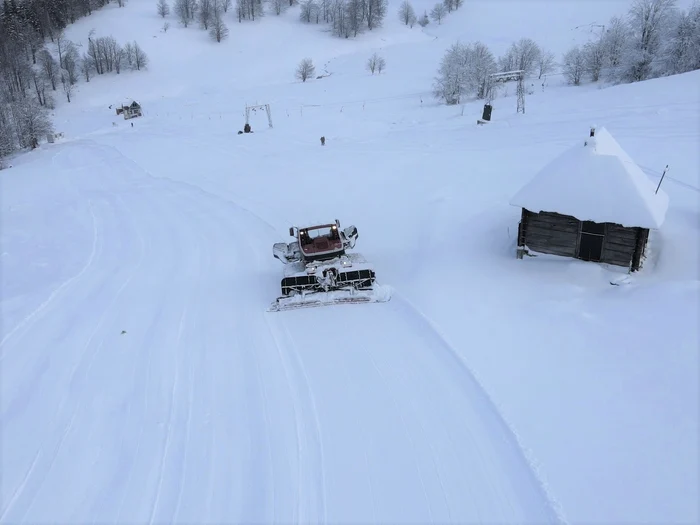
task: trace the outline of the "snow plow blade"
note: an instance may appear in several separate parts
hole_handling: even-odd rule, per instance
[[[389,301],[391,297],[391,290],[387,287],[375,285],[373,289],[362,290],[348,289],[341,289],[325,292],[314,292],[280,297],[268,308],[267,312],[274,312],[304,308],[320,307],[344,304],[372,303],[385,302]]]

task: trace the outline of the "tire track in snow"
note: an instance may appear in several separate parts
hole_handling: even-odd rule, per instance
[[[412,437],[402,410],[400,409],[394,389],[390,388],[386,377],[381,371],[377,365],[375,360],[363,345],[359,345],[367,355],[373,367],[383,382],[392,401],[393,406],[401,421],[405,435],[409,443],[413,453],[412,457],[414,466],[419,478],[423,494],[427,505],[431,523],[435,523],[434,514],[432,506],[426,485],[424,475],[417,460],[417,450],[414,439]]]
[[[319,420],[313,393],[303,364],[291,335],[285,327],[273,326],[273,321],[266,315],[266,321],[285,371],[293,401],[297,431],[297,446],[299,477],[298,481],[299,489],[296,521],[302,523],[327,521],[326,498],[326,488],[323,449]],[[308,407],[312,414],[306,418],[311,420],[311,425],[307,424],[301,414],[303,407]],[[311,485],[315,487],[310,494],[306,494],[304,489]],[[313,443],[310,447],[311,452],[306,453],[309,439]],[[320,477],[309,483],[314,477],[313,472],[319,473]],[[309,426],[314,427],[308,436],[307,431]]]
[[[46,461],[38,461],[45,456],[45,450],[50,447],[49,443],[55,438],[56,433],[50,432],[38,450],[22,482],[15,491],[3,513],[0,520],[9,512],[35,474],[38,465],[44,465],[42,479],[34,489],[24,511],[22,521],[30,513],[34,506],[37,497],[54,466],[56,460],[60,454],[66,439],[73,427],[79,411],[84,407],[80,404],[75,404],[67,423],[63,426],[58,443],[53,448]],[[108,313],[112,311],[120,296],[131,281],[143,262],[144,254],[142,250],[137,261],[110,301],[102,312],[81,351],[78,359],[72,369],[68,379],[69,385],[76,384],[77,378],[81,365],[85,365],[85,370],[82,375],[83,381],[88,375],[96,357],[103,348],[104,338],[98,344],[93,352],[88,356],[89,349],[95,337],[103,325]],[[94,238],[93,251],[88,262],[81,273],[65,282],[69,285],[86,273],[87,269],[101,256],[104,246],[103,235],[97,227],[97,220],[94,210],[94,203],[90,201],[91,211],[97,234]],[[60,420],[72,391],[69,389],[63,396],[57,408],[56,421]],[[117,197],[123,210],[125,206],[123,201]],[[143,239],[137,229],[139,237],[143,248]],[[34,322],[38,321],[42,317],[37,317]]]
[[[419,464],[415,459],[416,453],[415,445],[413,441],[410,437],[410,433],[403,414],[398,405],[398,397],[394,388],[390,387],[386,376],[381,370],[373,356],[364,345],[359,345],[367,356],[373,367],[384,383],[394,406],[401,419],[404,428],[414,453],[414,461],[416,469],[419,474],[424,493],[428,507],[431,520],[431,523],[435,523],[432,507],[423,476]],[[431,458],[442,492],[443,497],[450,521],[452,521],[452,515],[444,484],[440,474],[440,470],[435,460],[435,452],[432,444],[429,439],[425,439],[431,450]],[[423,432],[424,436],[427,436],[425,429],[419,418],[415,419]]]
[[[93,233],[92,246],[91,251],[85,264],[79,272],[65,281],[51,292],[47,298],[33,311],[21,321],[0,340],[0,350],[20,329],[25,328],[25,335],[29,330],[41,317],[47,313],[47,308],[52,305],[56,299],[61,293],[67,289],[83,276],[92,266],[97,254],[97,244],[99,236],[99,231],[92,201],[88,199],[88,207],[92,219]],[[5,351],[0,354],[0,365],[6,356]]]
[[[179,384],[180,372],[180,359],[178,355],[175,360],[175,374],[170,393],[170,400],[166,425],[167,429],[164,443],[159,463],[159,468],[158,479],[155,498],[152,505],[150,515],[148,522],[151,525],[154,523],[161,496],[165,469],[173,433],[173,414],[176,410],[175,401]],[[180,318],[175,346],[176,351],[180,349],[183,331],[187,314],[187,304],[185,301]]]
[[[395,291],[392,297],[392,301],[405,315],[405,319],[414,326],[423,328],[424,333],[431,334],[437,343],[436,347],[442,349],[448,360],[455,364],[457,369],[473,386],[480,399],[476,402],[487,410],[483,415],[490,415],[497,424],[504,432],[509,447],[519,460],[522,466],[527,472],[532,486],[540,495],[541,502],[546,506],[554,522],[562,524],[566,523],[561,506],[549,492],[532,461],[527,455],[517,435],[507,422],[495,403],[477,379],[456,350],[452,347],[428,318],[402,295]]]
[[[115,161],[122,163],[158,184],[168,184],[174,188],[181,188],[184,192],[175,194],[182,196],[187,196],[200,205],[204,202],[212,202],[218,205],[223,205],[237,214],[242,214],[245,219],[251,218],[258,224],[276,232],[274,227],[257,214],[233,201],[207,191],[196,185],[165,177],[156,177],[132,159],[113,146],[98,144],[91,140],[97,148],[112,154]],[[250,238],[249,228],[241,228],[234,226],[235,222],[231,222],[231,217],[227,214],[219,225],[230,224],[235,234],[232,238],[237,238],[257,249],[258,244],[253,245]],[[273,482],[271,492],[274,499],[275,464],[272,458],[272,449],[269,437],[269,432],[265,432],[264,437],[268,444],[268,454]],[[201,206],[204,214],[211,214],[212,210],[216,210],[216,206]],[[259,388],[264,403],[266,403],[263,385],[260,381]],[[265,423],[271,431],[269,420]],[[248,256],[245,252],[242,256],[243,260]],[[263,316],[265,312],[260,312],[259,319]],[[202,198],[194,199],[195,195]],[[259,367],[259,362],[255,366]],[[274,514],[274,504],[272,510]]]

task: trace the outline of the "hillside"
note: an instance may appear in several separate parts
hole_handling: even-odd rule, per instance
[[[89,32],[140,43],[150,60],[148,69],[95,78],[79,85],[72,102],[57,104],[54,125],[64,138],[12,159],[12,169],[0,171],[0,316],[0,421],[3,463],[0,521],[233,522],[697,523],[700,312],[700,130],[700,71],[601,89],[599,83],[570,88],[554,74],[543,88],[532,79],[524,114],[517,114],[513,85],[495,99],[493,122],[477,127],[483,101],[445,107],[429,94],[440,59],[455,39],[481,39],[498,54],[519,37],[530,36],[559,56],[591,26],[625,10],[626,2],[571,3],[553,13],[545,2],[528,2],[527,10],[477,1],[424,28],[400,25],[393,1],[383,28],[346,40],[298,22],[298,5],[282,15],[239,24],[229,12],[230,38],[218,44],[196,27],[160,29],[163,22],[151,1],[130,0],[123,9],[111,4],[68,27],[67,37],[85,46]],[[519,210],[508,201],[545,163],[587,136],[591,125],[607,128],[654,183],[669,165],[662,187],[671,205],[642,270],[629,276],[620,268],[555,257],[515,258]],[[288,227],[337,219],[360,230],[356,249],[375,265],[378,281],[393,290],[390,302],[271,313],[265,310],[278,295],[283,266],[272,257],[272,244],[289,240]],[[114,105],[134,99],[142,103],[145,116],[127,121],[115,114]],[[241,135],[246,104],[270,104],[273,128],[262,111],[251,115],[252,134]],[[305,56],[313,59],[321,79],[294,80],[295,66]],[[386,57],[387,71],[371,76],[364,64],[374,50]]]

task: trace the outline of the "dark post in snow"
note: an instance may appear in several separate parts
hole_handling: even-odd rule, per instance
[[[660,180],[655,192],[655,194],[657,194],[661,184],[667,171],[668,171],[669,167],[667,164],[663,172]]]
[[[521,71],[518,77],[517,90],[517,113],[520,113],[522,111],[523,115],[525,112],[525,100],[524,96],[525,92],[524,85],[524,71]]]

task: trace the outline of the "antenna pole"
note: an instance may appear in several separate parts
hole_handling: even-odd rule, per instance
[[[656,194],[657,194],[665,175],[667,172],[669,168],[669,167],[667,164],[663,172],[655,193]]]

